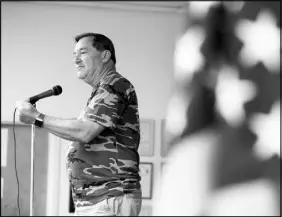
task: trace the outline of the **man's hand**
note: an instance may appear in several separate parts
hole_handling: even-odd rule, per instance
[[[40,112],[38,112],[36,108],[30,103],[29,102],[28,100],[23,100],[25,101],[17,101],[16,104],[17,113],[19,116],[19,120],[24,123],[27,124],[34,124],[36,118],[39,116]]]

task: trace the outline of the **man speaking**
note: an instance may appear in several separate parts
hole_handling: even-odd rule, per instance
[[[137,216],[140,212],[142,201],[142,196],[140,184],[139,167],[139,157],[138,150],[140,139],[140,129],[138,107],[138,102],[134,86],[125,78],[117,72],[115,67],[116,61],[114,45],[111,40],[102,34],[92,33],[84,33],[75,37],[75,47],[73,55],[73,59],[77,72],[77,77],[94,88],[92,93],[85,107],[77,119],[65,119],[54,117],[40,113],[32,104],[35,102],[29,99],[22,101],[16,103],[20,121],[26,124],[34,124],[35,126],[44,128],[53,134],[61,138],[71,141],[68,151],[67,160],[67,164],[69,179],[71,184],[73,200],[75,205],[75,215],[86,216]]]

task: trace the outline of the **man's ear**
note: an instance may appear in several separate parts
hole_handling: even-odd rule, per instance
[[[104,50],[102,53],[102,62],[105,63],[109,61],[111,57],[111,52],[108,50]]]

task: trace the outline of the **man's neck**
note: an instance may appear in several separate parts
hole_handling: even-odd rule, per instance
[[[109,61],[105,63],[100,65],[97,69],[94,76],[94,80],[93,85],[92,84],[93,89],[97,89],[101,81],[111,72],[116,71],[115,65],[110,59]]]

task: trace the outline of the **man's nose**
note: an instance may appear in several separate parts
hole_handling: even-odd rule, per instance
[[[81,62],[81,60],[79,56],[80,55],[75,55],[73,60],[75,64],[76,62],[76,64],[80,62]]]

